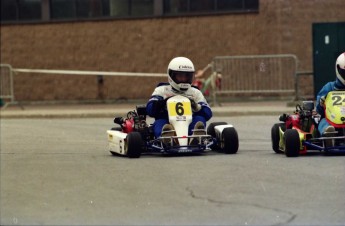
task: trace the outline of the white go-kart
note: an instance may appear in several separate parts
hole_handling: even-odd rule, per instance
[[[115,117],[114,122],[120,126],[107,130],[108,142],[108,150],[114,155],[124,155],[133,158],[139,158],[142,153],[149,153],[151,152],[171,154],[186,153],[202,153],[208,151],[213,150],[229,154],[233,154],[237,153],[239,145],[238,135],[236,129],[231,125],[224,122],[216,122],[210,123],[206,130],[202,133],[192,133],[195,134],[204,134],[202,135],[188,135],[188,129],[189,125],[192,121],[192,114],[191,101],[186,97],[178,95],[167,99],[166,104],[170,124],[174,127],[173,135],[156,138],[154,136],[152,125],[147,123],[146,118],[146,107],[142,105],[137,106],[135,111],[128,112],[127,117]],[[192,138],[195,141],[191,142]]]

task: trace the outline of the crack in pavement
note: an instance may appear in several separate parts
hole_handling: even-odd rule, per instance
[[[189,193],[192,198],[200,200],[205,200],[209,202],[217,204],[230,205],[246,206],[250,206],[262,209],[271,210],[277,212],[284,213],[291,217],[288,218],[288,219],[282,222],[275,224],[270,225],[272,226],[276,226],[285,225],[292,222],[297,216],[297,214],[284,210],[276,208],[267,207],[259,204],[247,203],[229,202],[225,201],[215,200],[210,198],[199,196],[196,195],[192,189],[187,187],[186,189]]]

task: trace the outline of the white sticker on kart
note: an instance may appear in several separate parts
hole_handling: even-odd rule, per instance
[[[176,116],[176,121],[186,121],[186,116]]]
[[[341,115],[345,115],[345,107],[343,105],[340,110],[341,114]]]

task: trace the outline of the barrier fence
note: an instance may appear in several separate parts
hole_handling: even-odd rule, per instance
[[[273,96],[277,95],[292,96],[298,101],[300,92],[299,92],[297,67],[298,61],[296,56],[291,54],[285,54],[281,55],[263,55],[241,56],[218,56],[214,57],[211,63],[206,67],[211,67],[212,72],[210,76],[209,83],[210,100],[213,104],[217,104],[218,97],[223,96],[248,96],[269,95]],[[1,64],[0,89],[1,94],[0,99],[9,99],[11,103],[15,102],[13,86],[13,74],[23,73],[46,74],[82,75],[105,76],[124,76],[128,77],[132,76],[141,77],[159,77],[166,78],[166,73],[142,73],[120,72],[90,71],[58,70],[36,69],[15,69],[7,64]],[[221,74],[221,79],[219,83],[217,74]]]
[[[213,58],[212,65],[213,65],[212,70],[220,72],[222,75],[221,85],[213,87],[212,99],[215,101],[218,96],[223,95],[233,96],[246,95],[279,94],[294,96],[296,91],[296,74],[298,61],[296,56],[291,54],[285,54],[283,55],[262,55],[240,56],[217,56]]]
[[[311,100],[315,99],[314,92],[314,82],[313,78],[314,74],[312,71],[298,71],[296,74],[296,95],[295,100]]]
[[[13,86],[13,70],[10,64],[1,64],[0,67],[0,98],[2,103],[0,104],[2,105],[4,100],[8,100],[10,101],[5,103],[13,103],[15,102]]]

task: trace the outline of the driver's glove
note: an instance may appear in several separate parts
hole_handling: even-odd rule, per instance
[[[123,124],[125,120],[124,121],[123,117],[115,117],[113,121],[114,121],[115,125],[116,124],[122,125]]]
[[[197,112],[201,110],[202,106],[194,101],[195,100],[191,100],[191,104],[192,110],[193,112]]]
[[[323,97],[320,97],[319,103],[322,108],[325,108],[325,96],[321,96]]]

